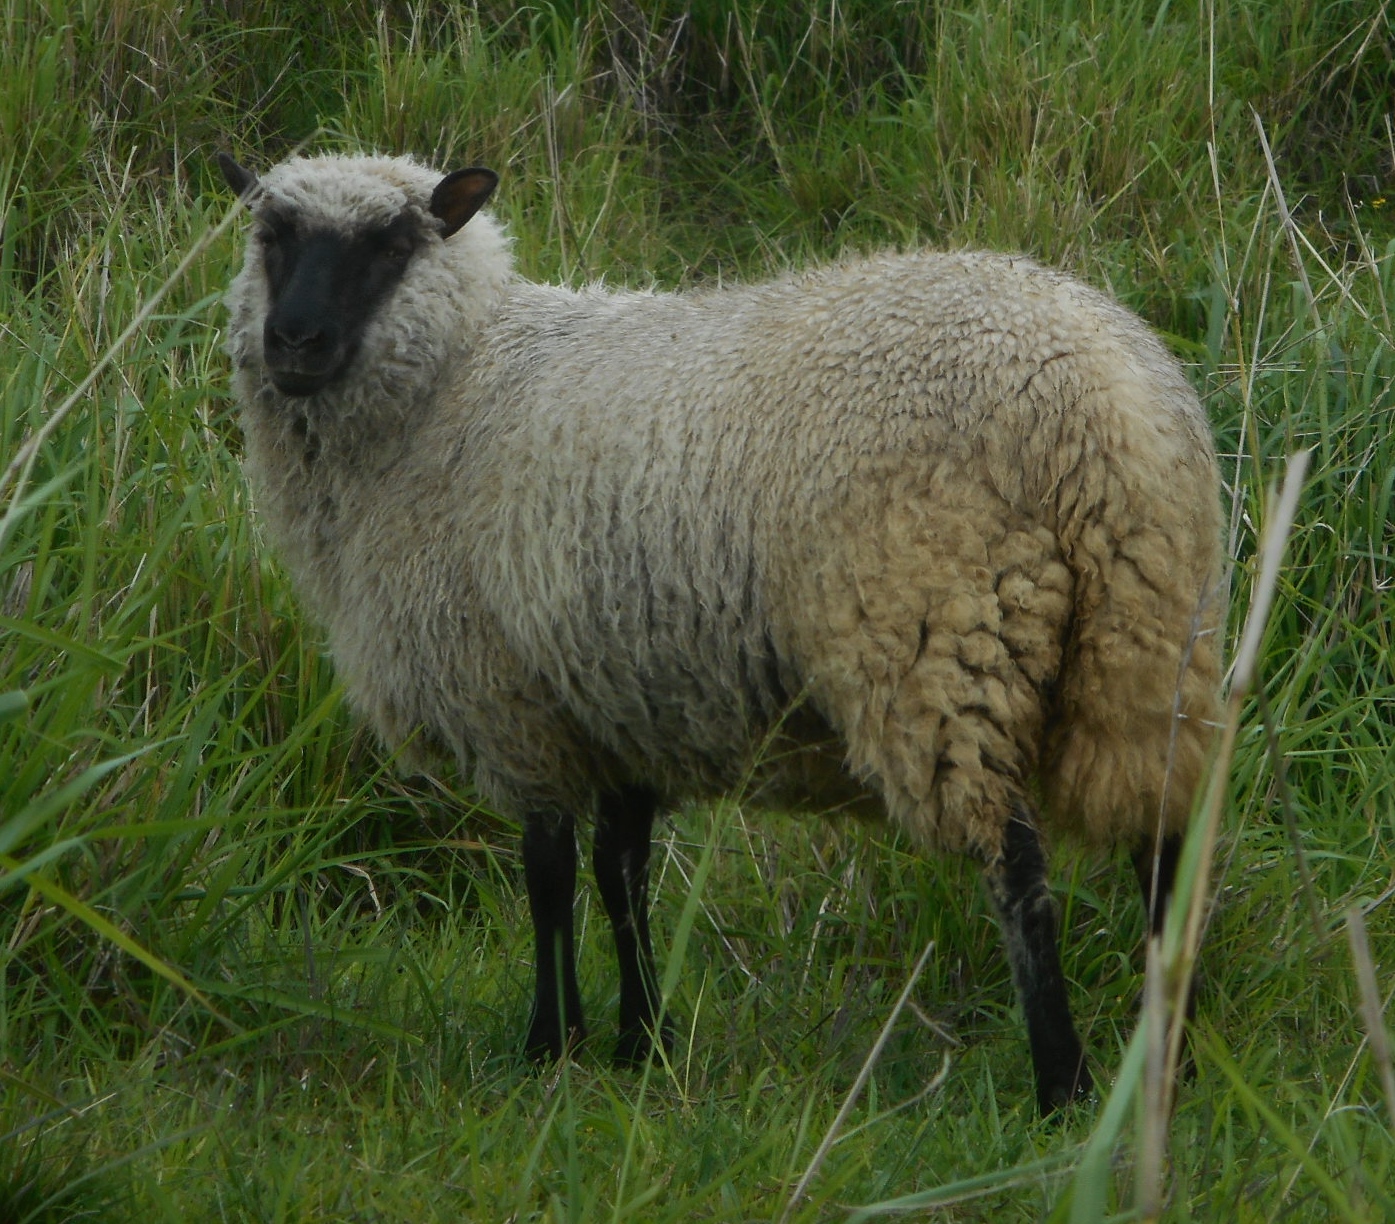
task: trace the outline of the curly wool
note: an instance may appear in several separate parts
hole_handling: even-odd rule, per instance
[[[632,781],[655,785],[671,800],[717,794],[752,778],[773,804],[882,810],[924,846],[996,858],[1013,801],[1037,788],[1048,824],[1098,842],[1133,841],[1183,826],[1208,748],[1219,688],[1219,479],[1204,411],[1176,363],[1138,319],[1103,294],[1026,258],[974,252],[882,254],[759,284],[675,295],[543,286],[518,278],[498,223],[481,213],[447,241],[429,232],[343,381],[311,397],[289,398],[273,389],[260,355],[268,288],[255,245],[230,293],[232,355],[251,475],[261,512],[328,638],[350,696],[392,746],[423,728],[426,743],[470,768],[483,795],[505,811],[592,810],[598,791]],[[265,175],[258,207],[345,232],[407,209],[424,215],[437,175],[402,158],[293,159]]]

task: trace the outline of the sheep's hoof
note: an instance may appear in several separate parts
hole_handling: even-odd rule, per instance
[[[1094,1094],[1093,1078],[1083,1061],[1079,1066],[1072,1082],[1061,1081],[1051,1084],[1039,1084],[1037,1093],[1039,1110],[1041,1118],[1051,1118],[1059,1115],[1070,1106],[1091,1099]]]
[[[654,1053],[653,1029],[646,1023],[638,1023],[622,1028],[616,1044],[613,1061],[616,1068],[634,1068],[642,1066]],[[660,1027],[660,1040],[665,1053],[671,1052],[673,1045],[674,1026],[669,1018],[665,1017]]]
[[[535,1066],[543,1067],[561,1060],[563,1056],[573,1053],[584,1042],[586,1035],[584,1027],[574,1026],[568,1028],[565,1040],[556,1026],[535,1023],[529,1029],[524,1045],[524,1057]]]

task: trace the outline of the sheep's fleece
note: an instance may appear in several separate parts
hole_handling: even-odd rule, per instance
[[[261,353],[269,286],[256,244],[230,292],[232,356],[250,474],[260,511],[307,602],[324,624],[347,691],[391,746],[411,738],[464,764],[484,797],[506,812],[592,811],[601,789],[640,782],[676,802],[744,785],[777,805],[881,811],[923,846],[997,858],[1013,803],[1040,799],[1047,827],[1137,845],[1183,826],[1210,742],[1219,689],[1220,545],[1218,474],[1204,411],[1178,366],[1141,321],[1100,292],[1022,257],[973,252],[880,254],[756,284],[676,294],[540,286],[518,276],[499,224],[483,212],[445,241],[427,206],[439,175],[402,158],[324,157],[289,160],[262,177],[255,207],[346,233],[408,212],[422,229],[410,266],[368,326],[346,375],[317,394],[289,398],[272,387]]]

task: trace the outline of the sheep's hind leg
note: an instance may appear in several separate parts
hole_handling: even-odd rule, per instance
[[[525,1055],[537,1063],[561,1058],[566,1049],[584,1040],[585,1032],[575,967],[573,913],[576,871],[576,850],[574,820],[569,814],[533,813],[524,818],[522,845],[525,880],[534,930],[536,979],[533,1012],[525,1042]]]
[[[1014,983],[1025,1016],[1036,1081],[1038,1105],[1043,1117],[1092,1091],[1092,1081],[1070,1013],[1058,948],[1056,915],[1047,884],[1045,855],[1031,812],[1021,803],[1007,823],[1002,854],[987,870],[988,888],[998,913]]]
[[[648,871],[653,823],[659,796],[645,787],[627,787],[601,795],[594,843],[593,864],[598,888],[613,929],[620,976],[619,1036],[615,1052],[616,1065],[640,1064],[651,1052],[655,1025],[660,1006],[660,992],[653,960],[648,918]],[[665,1018],[660,1039],[667,1045],[671,1037],[671,1024]]]
[[[1132,855],[1132,861],[1139,884],[1148,921],[1149,938],[1157,939],[1162,935],[1168,910],[1173,898],[1175,878],[1181,854],[1182,838],[1181,834],[1167,834],[1156,844],[1150,840],[1138,848]],[[1185,1004],[1185,1014],[1188,1024],[1196,1018],[1196,978],[1193,972]],[[1195,1065],[1189,1054],[1184,1053],[1180,1069],[1183,1078],[1191,1078],[1195,1073]]]
[[[1158,936],[1162,934],[1168,906],[1171,902],[1176,871],[1180,857],[1182,838],[1176,834],[1168,834],[1155,846],[1151,841],[1138,848],[1132,856],[1133,866],[1140,886],[1151,935]]]

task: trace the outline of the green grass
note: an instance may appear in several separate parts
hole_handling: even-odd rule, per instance
[[[1382,1220],[1395,1216],[1395,1123],[1367,1037],[1345,916],[1361,906],[1379,995],[1395,991],[1395,390],[1395,152],[1391,24],[1378,3],[1159,2],[763,5],[752,0],[387,5],[248,0],[231,7],[11,0],[0,11],[0,1088],[0,1218],[18,1220],[762,1220],[785,1212],[927,943],[933,951],[861,1094],[788,1219],[842,1219],[911,1197],[955,1220],[1133,1219],[1147,1125],[1128,1051],[1143,983],[1142,917],[1124,864],[1057,852],[1067,974],[1101,1082],[1120,1072],[1120,1096],[1049,1125],[1034,1120],[1026,1045],[989,910],[968,864],[920,861],[886,831],[766,816],[733,803],[677,816],[656,855],[655,924],[680,1030],[671,1062],[634,1075],[607,1067],[617,986],[600,908],[582,894],[582,986],[596,1038],[575,1063],[539,1077],[517,1060],[532,972],[513,831],[455,779],[402,781],[346,712],[327,663],[248,511],[216,302],[240,255],[210,158],[218,146],[262,166],[296,146],[380,148],[501,171],[498,203],[530,276],[678,287],[768,272],[890,243],[1023,249],[1106,286],[1164,331],[1206,397],[1227,478],[1235,640],[1251,602],[1258,546],[1288,454],[1314,451],[1257,660],[1259,692],[1244,699],[1224,791],[1191,1080],[1176,1098],[1162,1216],[1170,1220]]]

